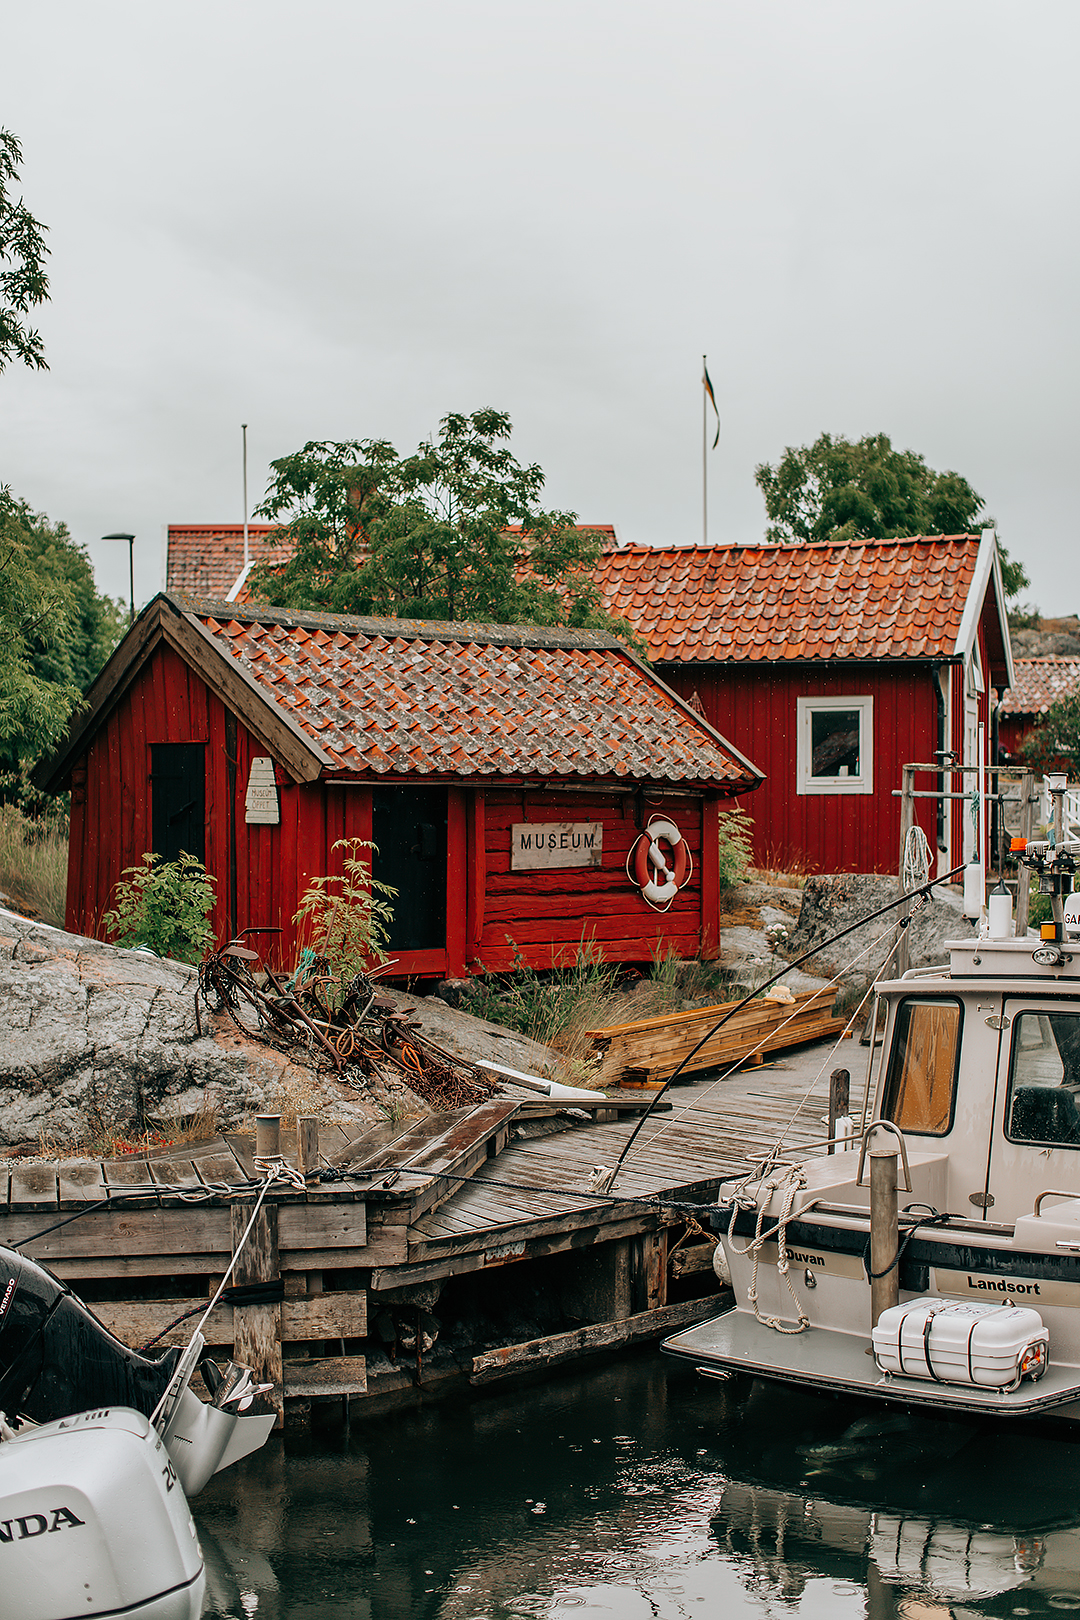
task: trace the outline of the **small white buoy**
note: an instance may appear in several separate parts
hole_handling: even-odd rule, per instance
[[[984,906],[985,883],[981,864],[973,862],[964,867],[964,889],[963,916],[977,920],[982,914]]]
[[[1001,940],[1013,937],[1012,897],[1003,882],[999,881],[989,896],[989,938]]]

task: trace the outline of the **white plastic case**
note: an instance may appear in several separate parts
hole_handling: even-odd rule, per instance
[[[884,1310],[872,1334],[874,1356],[878,1369],[894,1375],[957,1384],[1003,1389],[1018,1384],[1023,1377],[1039,1378],[1046,1369],[1049,1358],[1049,1334],[1038,1312],[1030,1307],[923,1297]]]

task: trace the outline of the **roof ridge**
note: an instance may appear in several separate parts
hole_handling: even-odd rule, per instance
[[[970,531],[890,537],[855,537],[844,540],[781,542],[770,542],[762,540],[715,542],[692,541],[655,545],[644,542],[628,541],[617,551],[605,554],[605,558],[665,552],[760,551],[770,554],[789,553],[804,549],[816,551],[828,549],[887,546],[981,540],[981,532]]]
[[[607,631],[563,626],[521,626],[465,620],[447,621],[339,614],[309,610],[278,608],[255,602],[241,603],[218,598],[200,598],[185,592],[173,591],[161,593],[177,608],[196,617],[244,623],[276,624],[308,630],[340,631],[389,639],[448,642],[459,641],[519,647],[614,648],[632,656],[623,643]]]

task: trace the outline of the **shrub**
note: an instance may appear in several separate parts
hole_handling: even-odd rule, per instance
[[[738,806],[728,811],[721,811],[719,817],[719,881],[722,890],[746,879],[751,863],[753,840],[753,818],[745,811]]]
[[[390,902],[398,890],[371,878],[370,852],[376,847],[361,837],[337,840],[331,849],[343,851],[342,874],[311,879],[293,919],[299,930],[298,945],[326,961],[332,973],[346,980],[370,966],[372,960],[385,961],[393,910]]]
[[[197,859],[182,851],[175,862],[163,862],[158,854],[145,853],[142,865],[125,868],[125,876],[114,888],[114,907],[101,918],[114,944],[130,947],[145,946],[160,956],[197,964],[214,938],[208,919],[214,904],[214,879]]]

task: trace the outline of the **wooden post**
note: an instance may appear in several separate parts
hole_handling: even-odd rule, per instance
[[[850,1075],[848,1070],[841,1068],[832,1072],[830,1080],[828,1123],[828,1136],[830,1140],[828,1150],[830,1155],[836,1151],[832,1140],[836,1134],[836,1122],[838,1118],[848,1115],[850,1111]]]
[[[280,1305],[238,1305],[234,1306],[234,1336],[233,1359],[240,1364],[251,1368],[257,1382],[272,1382],[275,1387],[269,1398],[278,1410],[278,1428],[283,1420],[283,1379]],[[264,1202],[236,1266],[234,1282],[239,1285],[277,1281],[281,1275],[278,1242],[278,1205]],[[231,1239],[234,1253],[251,1216],[253,1200],[238,1199],[231,1204]]]
[[[899,1267],[895,1263],[898,1250],[897,1149],[894,1145],[891,1149],[870,1150],[870,1260],[871,1282],[871,1328],[875,1327],[883,1311],[899,1303]]]
[[[259,1159],[278,1157],[280,1153],[280,1115],[256,1115],[255,1150],[255,1157]]]
[[[319,1122],[317,1116],[300,1116],[297,1121],[297,1167],[304,1176],[318,1179],[319,1163]]]
[[[914,767],[906,763],[902,768],[900,843],[898,863],[898,880],[900,892],[904,892],[904,864],[908,835],[915,823],[914,802]],[[898,979],[906,972],[910,964],[910,953],[907,928],[903,928],[895,955],[895,975]],[[910,914],[910,901],[899,907],[898,919],[906,919]]]
[[[1015,936],[1022,939],[1027,932],[1029,912],[1030,869],[1021,862],[1018,873]],[[1031,838],[1033,819],[1034,772],[1024,771],[1021,778],[1020,791],[1020,837],[1027,839]]]

